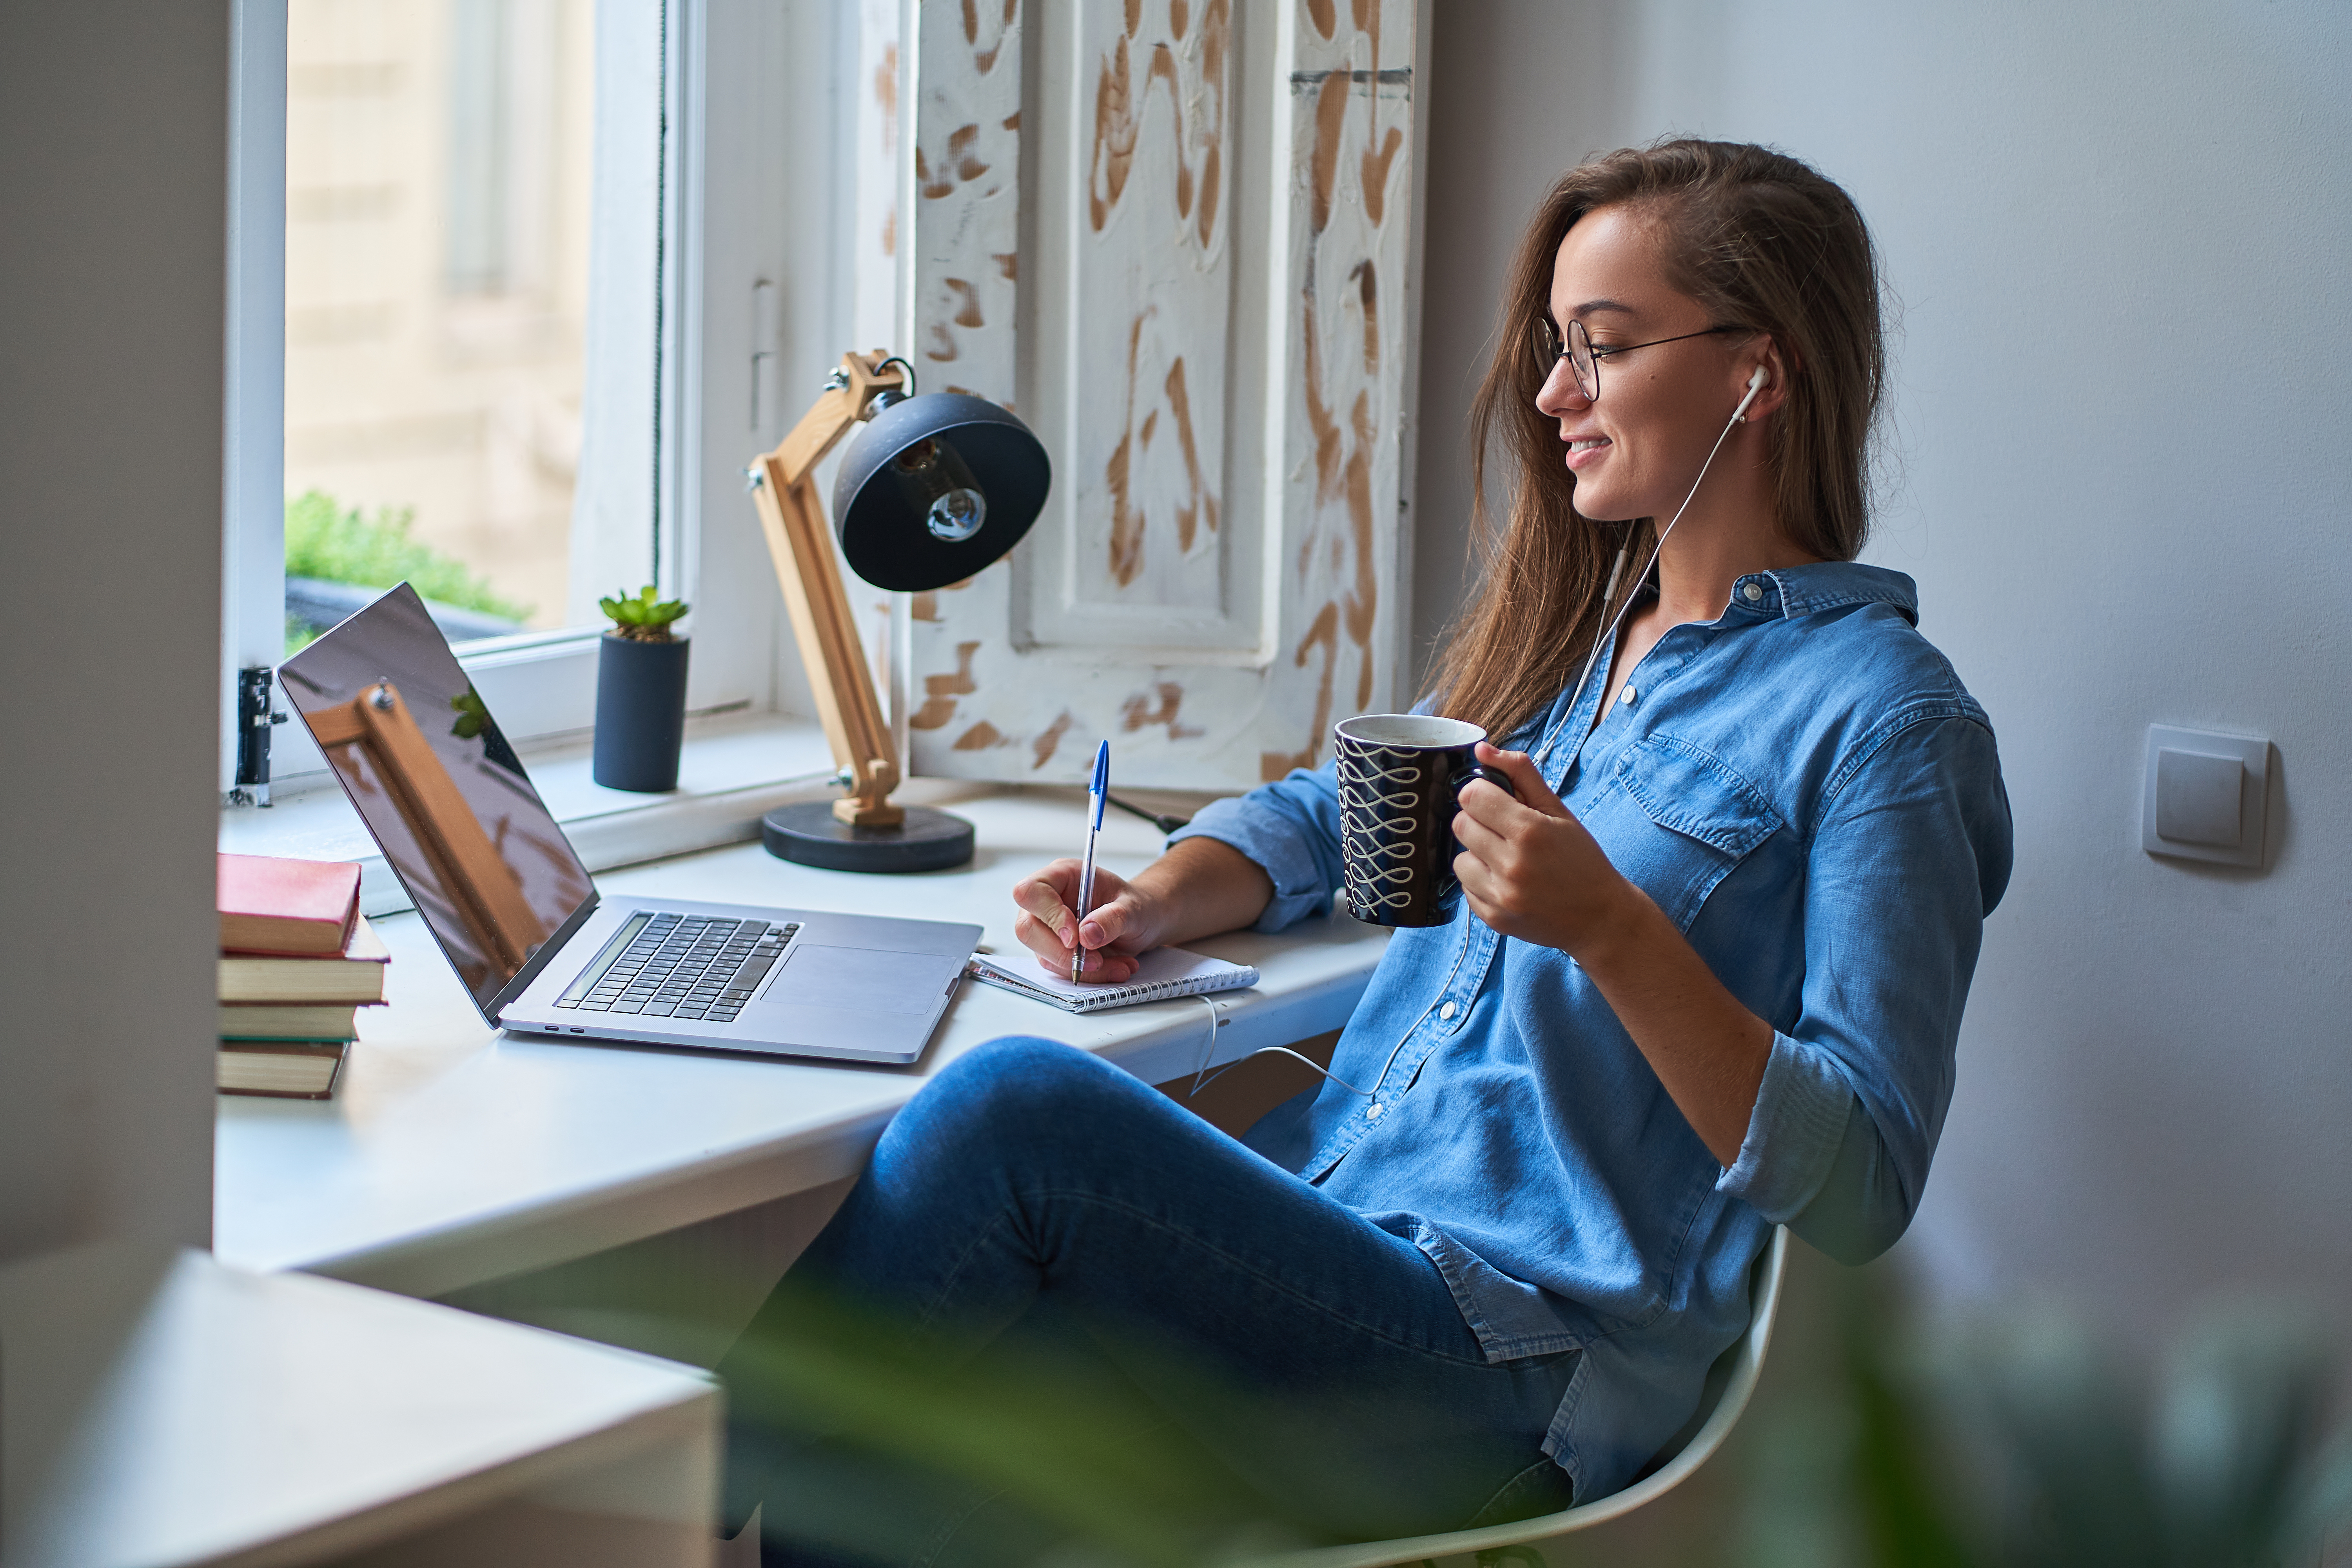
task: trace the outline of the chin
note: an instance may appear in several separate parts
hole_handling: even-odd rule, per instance
[[[1580,483],[1575,490],[1573,503],[1578,515],[1594,522],[1621,523],[1646,514],[1637,510],[1628,510],[1612,497],[1606,486]]]

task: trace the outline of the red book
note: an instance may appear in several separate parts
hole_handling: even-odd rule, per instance
[[[293,955],[341,954],[350,939],[358,912],[360,868],[353,864],[220,853],[217,857],[217,905],[223,951]]]

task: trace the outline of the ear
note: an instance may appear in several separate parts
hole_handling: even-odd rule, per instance
[[[1790,363],[1774,337],[1769,334],[1759,334],[1735,361],[1744,396],[1747,378],[1760,364],[1765,373],[1765,383],[1747,409],[1747,421],[1756,424],[1782,406],[1789,396]]]

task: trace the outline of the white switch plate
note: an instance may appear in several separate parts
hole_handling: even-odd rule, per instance
[[[2270,751],[2269,740],[2154,725],[2148,729],[2146,753],[2142,831],[2142,848],[2152,855],[2256,868],[2263,864]],[[2229,785],[2237,784],[2233,834]]]

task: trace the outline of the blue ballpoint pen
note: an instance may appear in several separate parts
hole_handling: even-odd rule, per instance
[[[1099,743],[1088,792],[1088,820],[1077,899],[1076,915],[1080,923],[1091,910],[1097,842],[1104,814],[1108,788],[1108,752],[1107,740]],[[1073,980],[1082,977],[1087,954],[1081,939],[1073,946],[1071,973]]]

